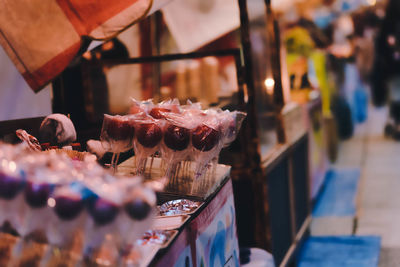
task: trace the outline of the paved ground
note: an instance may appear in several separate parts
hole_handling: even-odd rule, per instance
[[[357,222],[355,230],[355,235],[378,235],[382,237],[382,246],[379,266],[400,266],[400,142],[383,137],[383,129],[387,116],[387,109],[380,109],[370,108],[368,121],[356,128],[355,136],[351,140],[343,142],[340,147],[338,160],[335,166],[344,167],[361,167],[361,177],[357,197]]]

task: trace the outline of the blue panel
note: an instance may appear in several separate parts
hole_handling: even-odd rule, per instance
[[[338,236],[334,237],[311,237],[305,242],[300,253],[299,262],[298,267],[312,267],[316,266],[331,267],[374,267],[378,266],[381,241],[380,237],[374,236]]]
[[[332,170],[328,171],[325,180],[324,188],[323,188],[314,208],[313,213],[313,217],[334,216],[348,216],[355,215],[356,210],[355,205],[355,200],[360,173],[360,169],[341,169],[339,170]]]

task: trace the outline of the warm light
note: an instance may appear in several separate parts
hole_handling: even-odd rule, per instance
[[[372,6],[375,5],[376,5],[376,0],[367,0],[368,4]]]
[[[12,160],[9,164],[9,168],[11,172],[15,172],[17,167],[16,163],[13,161]]]
[[[53,198],[49,198],[47,202],[48,206],[52,208],[55,207],[56,203],[55,199]]]
[[[268,78],[264,81],[266,88],[268,94],[273,94],[273,91],[275,83],[274,79],[270,78]]]

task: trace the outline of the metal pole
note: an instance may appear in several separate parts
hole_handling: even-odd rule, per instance
[[[249,19],[246,0],[238,0],[240,15],[240,25],[241,42],[244,65],[244,75],[247,88],[248,99],[247,104],[247,124],[242,131],[243,136],[241,137],[247,139],[247,148],[249,172],[252,177],[243,177],[251,180],[254,196],[251,205],[253,205],[254,211],[254,241],[258,247],[270,250],[271,248],[271,239],[269,221],[269,207],[266,203],[268,198],[268,194],[266,186],[266,177],[263,176],[263,172],[261,166],[261,154],[259,146],[258,117],[256,103],[256,95],[254,82],[253,69],[252,50],[250,36],[250,30]]]

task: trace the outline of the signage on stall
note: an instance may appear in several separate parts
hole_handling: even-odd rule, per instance
[[[202,210],[198,216],[185,227],[163,257],[155,263],[155,266],[234,266],[239,266],[239,253],[238,240],[236,230],[236,219],[232,183],[230,179],[222,188],[204,210]]]

